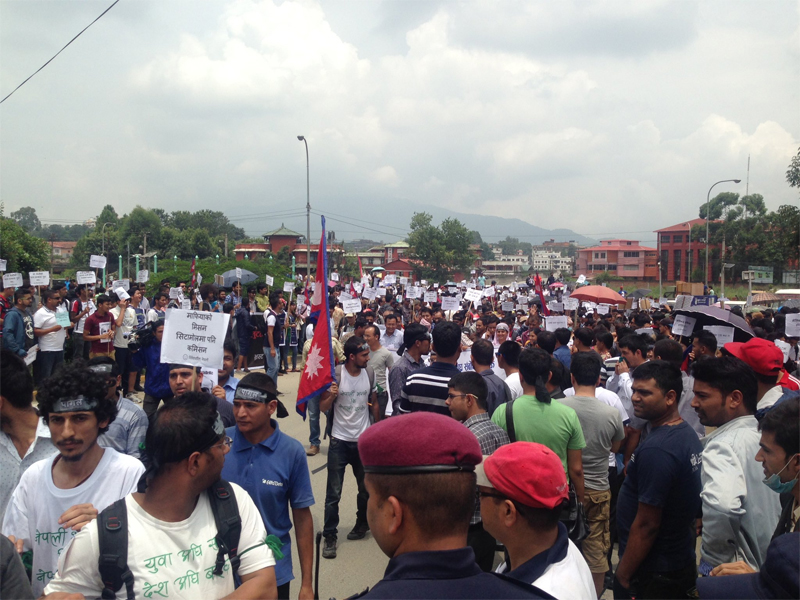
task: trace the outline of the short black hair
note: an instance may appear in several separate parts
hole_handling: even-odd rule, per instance
[[[109,302],[113,302],[113,300],[109,295],[105,294],[100,294],[95,298],[95,302],[97,305]]]
[[[613,346],[614,341],[613,336],[608,330],[604,330],[600,331],[595,330],[595,339],[600,342],[610,351]]]
[[[630,350],[634,354],[638,351],[640,352],[643,358],[647,356],[648,346],[648,342],[642,335],[632,334],[624,337],[618,341],[618,346],[620,349],[625,348]]]
[[[34,383],[28,367],[20,357],[8,350],[1,350],[0,355],[0,380],[2,384],[0,388],[0,395],[10,403],[15,409],[26,409],[31,407],[33,400]]]
[[[587,327],[581,327],[574,331],[574,336],[576,340],[580,342],[583,346],[590,347],[594,346],[595,342],[595,334],[593,330]]]
[[[14,303],[16,304],[20,302],[24,296],[31,295],[30,288],[26,287],[22,287],[17,289],[14,293]]]
[[[269,304],[272,309],[276,308],[280,303],[280,299],[281,299],[279,291],[273,291],[269,296]]]
[[[572,334],[570,330],[566,328],[557,328],[554,333],[557,341],[563,346],[567,346],[571,338]]]
[[[549,377],[551,369],[551,355],[540,348],[526,348],[520,353],[519,364],[519,371],[521,379],[527,384],[535,387],[537,400],[546,403],[550,403],[551,399],[545,385]]]
[[[692,366],[692,375],[696,381],[700,381],[718,390],[725,396],[729,394],[738,389],[742,394],[745,407],[749,414],[754,414],[757,408],[758,382],[754,371],[747,363],[733,356],[725,356],[721,357],[709,357],[704,360],[694,362]]]
[[[651,379],[655,380],[657,387],[665,394],[672,390],[676,391],[676,401],[680,399],[683,389],[681,373],[680,368],[671,363],[663,360],[652,360],[642,364],[632,371],[631,376],[633,380],[647,380]]]
[[[539,348],[552,355],[556,347],[556,337],[553,332],[542,330],[536,335],[536,343]]]
[[[579,386],[596,386],[603,366],[603,361],[599,354],[590,350],[584,352],[578,352],[572,355],[571,361],[570,372]]]
[[[485,339],[478,339],[473,344],[471,348],[471,356],[478,365],[489,366],[492,364],[494,357],[494,347],[492,343]]]
[[[795,396],[779,402],[769,409],[759,423],[759,431],[772,433],[777,444],[782,447],[787,457],[800,453],[800,397]]]
[[[698,344],[703,346],[713,353],[717,351],[717,340],[713,333],[707,330],[700,330],[693,335],[693,339],[697,340]]]
[[[197,446],[210,429],[212,430],[218,414],[216,400],[212,395],[205,392],[189,392],[170,400],[159,409],[152,423],[148,428],[145,441],[144,462],[156,470],[164,465],[186,459],[194,450],[200,450]]]
[[[348,361],[351,354],[358,354],[365,350],[363,347],[366,343],[364,339],[361,337],[353,335],[345,342],[343,350],[345,356],[345,360]]]
[[[437,355],[445,358],[449,358],[460,352],[461,344],[461,331],[458,325],[449,321],[441,322],[434,327],[432,335],[434,348]]]
[[[366,319],[365,317],[358,316],[355,321],[353,325],[354,329],[361,328],[366,328],[366,326],[370,324],[369,323]]]
[[[365,333],[367,332],[366,331],[371,329],[374,330],[374,335],[379,338],[381,337],[381,333],[380,329],[377,325],[371,324],[373,325],[367,325],[365,328]]]
[[[502,343],[499,347],[497,353],[502,356],[508,366],[514,368],[518,368],[519,364],[519,357],[522,350],[521,346],[517,343],[508,339],[507,341]]]
[[[476,398],[476,402],[479,408],[483,410],[487,410],[488,387],[483,376],[473,371],[464,371],[453,376],[449,381],[448,386],[460,392],[474,395]]]
[[[93,411],[97,419],[98,423],[108,419],[106,426],[99,429],[98,434],[105,433],[117,414],[117,399],[107,399],[107,377],[89,369],[86,362],[79,360],[63,366],[41,384],[37,396],[39,411],[45,421],[49,423],[49,417],[55,403],[61,399],[81,396],[97,401],[97,406]]]
[[[679,367],[680,367],[683,361],[683,347],[677,341],[666,338],[656,342],[653,350],[654,358],[667,361]]]
[[[110,377],[114,378],[118,377],[122,373],[118,364],[115,360],[108,356],[97,356],[90,359],[87,364],[90,367],[97,365],[111,365],[111,370]]]
[[[230,339],[226,339],[223,345],[223,352],[230,352],[235,359],[238,355],[235,343]]]
[[[385,323],[390,320],[398,320],[397,315],[393,313],[388,313],[383,316],[384,322]]]

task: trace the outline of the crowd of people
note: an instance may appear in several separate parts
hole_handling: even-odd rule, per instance
[[[322,557],[337,559],[341,497],[356,495],[356,515],[349,541],[372,537],[390,560],[383,579],[359,596],[377,598],[597,598],[610,589],[615,598],[798,597],[800,490],[798,338],[785,335],[787,317],[798,309],[764,310],[746,315],[753,336],[724,344],[700,326],[685,337],[671,334],[675,318],[669,306],[651,302],[642,308],[569,301],[569,288],[541,294],[533,281],[501,287],[478,276],[470,282],[439,284],[385,278],[328,286],[335,382],[308,402],[308,446],[282,432],[278,420],[290,415],[280,396],[281,376],[306,364],[317,320],[309,315],[310,288],[287,296],[262,284],[228,288],[162,283],[152,299],[138,286],[95,293],[94,286],[54,284],[48,290],[21,288],[0,293],[3,324],[0,451],[1,597],[16,598],[77,594],[92,597],[288,598],[295,573],[292,545],[299,559],[299,599],[313,599],[314,500],[307,457],[327,453]],[[169,311],[189,308],[231,315],[222,366],[212,379],[195,365],[161,363],[161,341]],[[351,490],[343,483],[348,464],[357,480]],[[360,298],[358,313],[342,308]],[[336,590],[344,597],[359,590]]]

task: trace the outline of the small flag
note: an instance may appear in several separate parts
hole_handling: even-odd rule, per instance
[[[538,272],[536,272],[534,280],[534,287],[535,291],[538,295],[541,301],[542,312],[544,316],[550,316],[550,311],[544,298],[544,295],[541,278]]]

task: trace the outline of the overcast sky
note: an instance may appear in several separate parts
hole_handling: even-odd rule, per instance
[[[442,206],[460,212],[516,217],[545,228],[568,228],[595,238],[622,236],[654,243],[652,230],[696,217],[710,185],[720,179],[744,178],[750,154],[750,193],[762,193],[770,210],[799,199],[785,181],[785,171],[800,142],[800,32],[797,0],[722,1],[377,1],[123,0],[0,107],[0,186],[7,214],[22,206],[34,206],[43,221],[83,221],[109,202],[122,214],[137,204],[169,210],[220,209],[253,236],[281,225],[305,231],[306,157],[299,133],[309,140],[312,208],[360,219],[359,225],[401,237],[408,225],[392,215],[408,203]],[[6,95],[111,4],[111,0],[1,0],[0,5],[0,97]],[[340,237],[395,238],[338,223]],[[721,184],[713,191],[746,191],[742,184]]]

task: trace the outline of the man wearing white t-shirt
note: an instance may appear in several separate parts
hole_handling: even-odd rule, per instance
[[[52,290],[47,290],[44,295],[44,304],[35,314],[33,320],[34,334],[38,339],[39,351],[37,357],[38,368],[37,375],[37,384],[49,377],[64,360],[64,344],[66,337],[66,329],[57,323],[57,310],[59,310],[60,294]]]
[[[508,340],[500,345],[496,353],[499,367],[503,369],[506,375],[505,382],[511,392],[512,397],[515,399],[523,395],[522,387],[519,374],[519,356],[522,349],[520,345],[514,341]]]
[[[346,538],[352,540],[363,539],[369,529],[366,512],[368,496],[364,482],[364,471],[358,451],[358,439],[370,425],[370,418],[379,421],[377,391],[374,374],[368,366],[370,349],[363,338],[353,336],[344,345],[346,361],[343,367],[337,370],[338,382],[333,383],[327,392],[323,394],[319,407],[320,412],[332,411],[328,424],[331,439],[328,454],[327,481],[323,534],[325,538],[323,558],[336,558],[339,508],[345,471],[348,464],[352,467],[358,486],[356,524]]]
[[[55,575],[59,557],[75,535],[103,509],[134,490],[144,468],[137,459],[97,445],[97,437],[106,431],[116,415],[116,403],[106,397],[106,382],[104,377],[85,368],[69,366],[58,371],[39,392],[37,399],[40,411],[50,430],[52,442],[59,451],[55,456],[35,463],[23,474],[6,510],[1,533],[12,539],[20,552],[33,550],[32,585],[35,596],[41,595],[45,586]]]
[[[137,598],[156,598],[213,600],[227,597],[235,592],[239,598],[277,598],[273,553],[265,543],[266,533],[262,519],[249,495],[239,486],[231,484],[241,520],[241,531],[238,544],[239,567],[237,571],[241,584],[236,590],[229,555],[220,554],[215,538],[218,532],[209,498],[211,488],[217,483],[231,442],[217,413],[214,397],[202,392],[189,392],[161,408],[148,431],[145,452],[149,468],[142,483],[146,483],[145,491],[129,494],[124,500],[128,535],[127,564],[132,574],[133,596]],[[46,588],[47,593],[81,593],[87,598],[99,597],[104,587],[98,568],[100,551],[97,519],[82,530],[59,560],[58,574]],[[217,559],[224,559],[224,567],[215,573]],[[125,585],[115,592],[118,598],[125,597]]]
[[[119,299],[116,306],[112,308],[110,312],[115,321],[116,325],[114,339],[115,359],[120,369],[123,396],[128,397],[131,391],[129,388],[129,375],[131,368],[131,359],[128,347],[131,333],[138,324],[138,320],[134,309],[130,307],[130,297],[126,298],[120,298],[124,290],[118,289],[116,293]]]

